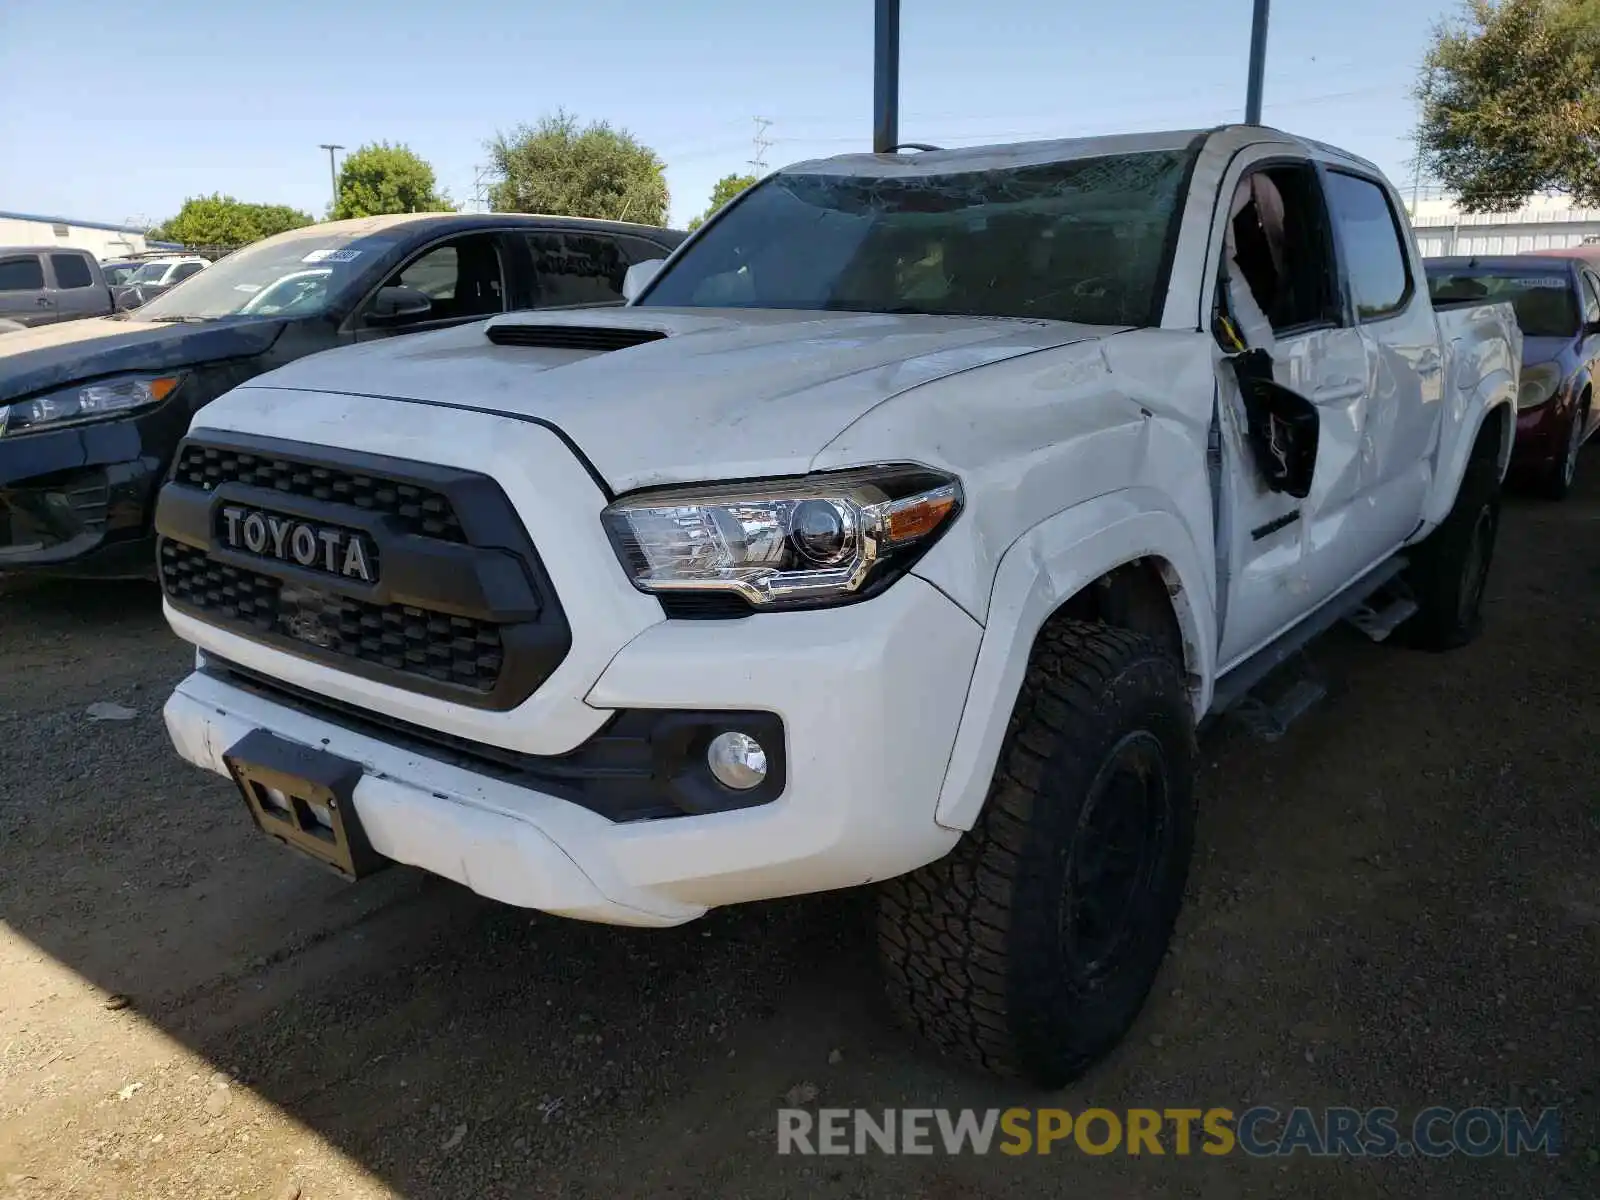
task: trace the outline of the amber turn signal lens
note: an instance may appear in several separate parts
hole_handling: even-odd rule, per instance
[[[149,389],[152,399],[158,402],[163,401],[176,389],[180,382],[180,377],[174,376],[170,377],[160,377],[149,381]]]
[[[890,506],[885,519],[885,526],[889,542],[895,544],[924,537],[937,529],[954,511],[959,500],[954,487],[942,487],[906,499]]]

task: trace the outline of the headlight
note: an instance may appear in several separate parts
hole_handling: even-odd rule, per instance
[[[885,466],[756,483],[663,490],[622,498],[603,511],[602,520],[633,585],[646,592],[734,593],[758,609],[828,606],[871,595],[908,569],[959,513],[963,497],[957,480],[918,466]]]
[[[89,422],[160,404],[176,389],[182,379],[180,375],[118,377],[75,386],[0,407],[0,436],[9,436]]]
[[[1523,410],[1537,407],[1549,401],[1557,393],[1563,378],[1559,364],[1553,361],[1522,368],[1518,396],[1518,409]]]

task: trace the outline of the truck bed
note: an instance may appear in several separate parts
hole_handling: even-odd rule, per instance
[[[1479,300],[1435,305],[1441,344],[1445,352],[1446,403],[1457,390],[1475,391],[1481,382],[1498,369],[1509,370],[1515,379],[1520,371],[1523,337],[1510,302],[1484,303]]]

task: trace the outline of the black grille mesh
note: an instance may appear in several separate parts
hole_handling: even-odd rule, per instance
[[[499,627],[489,623],[400,605],[377,605],[290,583],[213,561],[201,550],[165,539],[159,552],[163,588],[173,600],[216,619],[243,624],[260,632],[290,637],[328,653],[485,693],[492,691],[499,678],[503,655]]]
[[[429,489],[338,469],[207,445],[192,444],[185,447],[174,470],[173,480],[210,491],[221,484],[233,482],[318,500],[343,503],[398,518],[412,534],[464,544],[468,539],[447,497]]]

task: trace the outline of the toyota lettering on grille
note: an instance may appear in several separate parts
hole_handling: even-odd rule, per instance
[[[224,539],[227,547],[261,557],[275,559],[366,583],[375,583],[375,556],[365,538],[356,532],[238,506],[226,506],[221,509]]]

